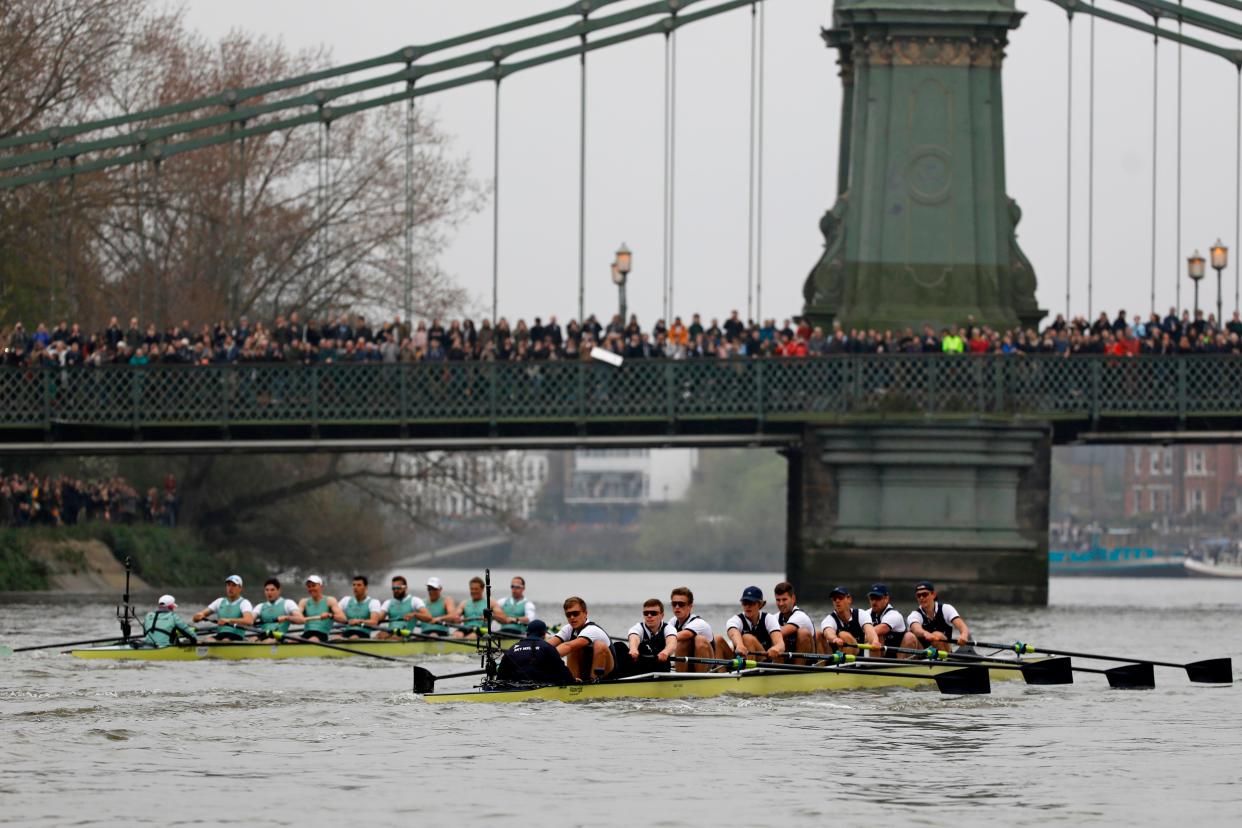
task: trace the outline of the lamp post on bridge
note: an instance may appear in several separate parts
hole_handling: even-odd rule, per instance
[[[1223,246],[1219,238],[1210,250],[1211,266],[1217,271],[1217,311],[1216,318],[1218,328],[1223,328],[1221,275],[1227,265],[1228,257],[1228,248]]]
[[[611,266],[612,281],[618,286],[619,294],[619,307],[622,325],[625,325],[627,308],[625,287],[627,278],[632,266],[632,253],[623,242],[615,255],[615,259]]]
[[[1195,317],[1197,318],[1199,310],[1199,283],[1204,278],[1205,272],[1205,261],[1197,249],[1192,256],[1188,258],[1187,262],[1188,270],[1188,275],[1194,283],[1194,307]]]

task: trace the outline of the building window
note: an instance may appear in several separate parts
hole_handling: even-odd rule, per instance
[[[1134,515],[1139,514],[1142,510],[1142,493],[1143,489],[1139,486],[1134,486],[1132,492],[1130,515]]]
[[[1150,464],[1149,468],[1151,476],[1159,476],[1161,473],[1161,458],[1162,452],[1158,449],[1151,449],[1149,453],[1150,455]]]
[[[1187,513],[1202,514],[1205,512],[1205,498],[1203,489],[1191,489],[1187,491]]]
[[[1201,476],[1205,475],[1205,452],[1201,449],[1192,449],[1187,454],[1187,474],[1190,476]]]
[[[1173,471],[1173,450],[1170,448],[1166,448],[1162,451],[1163,457],[1164,475],[1171,475]]]
[[[1142,474],[1142,448],[1134,448],[1134,474],[1137,476]]]
[[[1071,479],[1071,493],[1075,495],[1083,494],[1085,488],[1083,479],[1077,476]]]

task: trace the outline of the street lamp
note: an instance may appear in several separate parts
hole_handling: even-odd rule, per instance
[[[1219,238],[1210,250],[1211,265],[1217,272],[1218,291],[1217,300],[1217,312],[1216,317],[1218,328],[1223,327],[1221,281],[1222,270],[1226,268],[1228,259],[1228,248],[1223,246]]]
[[[612,281],[618,286],[621,322],[624,327],[626,320],[626,296],[625,289],[627,277],[632,268],[632,253],[623,242],[616,252],[614,261],[611,266]]]
[[[1187,262],[1188,268],[1188,275],[1194,283],[1194,303],[1195,317],[1197,318],[1199,310],[1199,283],[1204,278],[1205,272],[1205,261],[1197,249],[1192,256],[1188,258]]]

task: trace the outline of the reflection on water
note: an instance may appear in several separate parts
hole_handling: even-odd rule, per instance
[[[1102,676],[1079,674],[1069,687],[1029,687],[1017,682],[996,683],[992,695],[956,698],[913,688],[757,699],[625,700],[587,704],[427,705],[411,694],[408,668],[369,660],[109,664],[80,661],[48,651],[6,658],[0,686],[0,767],[5,822],[22,825],[239,823],[326,824],[348,819],[382,825],[454,818],[518,820],[535,825],[680,825],[827,821],[954,826],[1187,823],[1215,825],[1237,800],[1242,753],[1234,723],[1242,712],[1238,687],[1191,686],[1182,671],[1158,668],[1155,692],[1110,691]],[[1052,609],[961,608],[980,637],[1126,654],[1145,653],[1157,618],[1160,640],[1185,642],[1170,661],[1231,654],[1242,668],[1242,584],[1195,581],[1081,581],[1054,581]],[[701,595],[699,611],[721,627],[741,587],[753,582],[768,590],[779,576],[643,573],[613,580],[599,573],[524,572],[546,617],[569,592],[589,593],[593,616],[616,634],[635,621],[641,599],[687,582]],[[6,604],[0,611],[3,641],[11,647],[112,633],[111,598],[66,614],[62,605]],[[421,660],[440,673],[472,667],[472,656],[442,656]],[[451,585],[467,573],[439,572]],[[466,678],[443,686],[469,687]]]

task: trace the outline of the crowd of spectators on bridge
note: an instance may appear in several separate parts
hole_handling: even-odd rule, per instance
[[[398,318],[374,323],[359,315],[341,314],[328,319],[302,318],[297,312],[277,316],[270,324],[246,318],[192,326],[188,320],[161,329],[132,317],[125,326],[114,316],[103,330],[88,334],[79,323],[39,324],[31,331],[20,322],[0,333],[7,365],[70,367],[81,366],[171,364],[292,363],[299,364],[570,360],[587,358],[593,348],[602,347],[628,359],[660,358],[697,359],[779,356],[798,357],[892,353],[1106,355],[1242,353],[1242,319],[1237,312],[1222,326],[1213,315],[1171,309],[1165,317],[1102,313],[1094,320],[1058,315],[1042,329],[1033,327],[998,330],[969,318],[954,327],[890,330],[863,330],[813,326],[801,319],[743,321],[735,310],[724,321],[695,314],[644,328],[634,314],[626,321],[616,314],[604,325],[592,314],[582,325],[573,320],[562,326],[554,316],[518,322],[432,319],[411,324]]]
[[[175,526],[180,503],[175,478],[168,474],[162,485],[148,488],[145,495],[123,478],[117,477],[86,481],[63,475],[42,477],[29,473],[0,476],[0,527],[55,526],[70,526],[90,522],[100,522],[126,524],[145,523]]]

